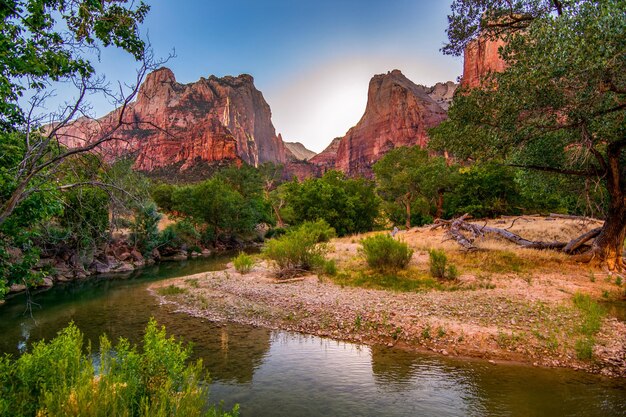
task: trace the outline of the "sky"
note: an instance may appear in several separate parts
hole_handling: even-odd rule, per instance
[[[231,0],[168,0],[148,1],[152,8],[140,30],[149,38],[157,57],[165,57],[174,50],[176,55],[165,64],[174,71],[178,83],[196,82],[200,77],[250,74],[272,109],[273,124],[286,141],[298,141],[316,152],[323,150],[334,137],[343,136],[363,115],[367,99],[368,82],[373,75],[399,69],[415,83],[427,85],[458,79],[462,70],[462,59],[443,55],[439,50],[446,40],[445,31],[450,2],[438,0]],[[109,81],[131,83],[137,65],[128,55],[120,51],[106,49],[96,67]],[[113,108],[104,98],[92,97],[93,115],[102,116]]]

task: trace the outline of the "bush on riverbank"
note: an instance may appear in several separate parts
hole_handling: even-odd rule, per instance
[[[396,271],[407,267],[413,254],[413,250],[409,248],[407,244],[396,240],[392,237],[386,234],[378,234],[361,240],[361,251],[365,256],[366,261],[369,267],[380,272],[385,271]]]
[[[101,336],[99,358],[95,362],[83,342],[83,335],[75,325],[71,324],[50,341],[36,343],[31,351],[14,360],[8,356],[0,358],[0,416],[65,416],[69,415],[92,416],[238,416],[238,407],[228,414],[208,405],[208,385],[202,381],[204,374],[201,361],[189,364],[190,347],[172,338],[167,338],[164,327],[159,329],[155,321],[151,320],[147,326],[141,351],[124,339],[120,340],[114,348],[106,336]]]
[[[242,274],[245,274],[251,271],[254,265],[254,259],[249,255],[241,251],[238,256],[233,259],[233,263],[237,271]]]
[[[458,277],[458,271],[455,265],[450,264],[446,255],[443,250],[431,249],[429,252],[429,266],[431,275],[435,278],[441,279],[452,280],[456,280]]]
[[[334,229],[329,226],[324,220],[315,222],[304,222],[300,227],[291,230],[281,237],[268,241],[263,252],[265,257],[274,262],[277,268],[278,275],[281,277],[292,277],[302,272],[309,271],[315,268],[320,267],[324,264],[324,257],[328,250],[326,242],[335,234]]]

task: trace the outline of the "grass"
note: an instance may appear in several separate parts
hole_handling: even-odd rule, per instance
[[[189,278],[191,279],[186,279],[185,282],[187,284],[192,288],[199,288],[199,286],[198,279],[194,278]]]
[[[426,273],[411,268],[405,271],[400,271],[397,273],[381,273],[370,271],[343,271],[337,274],[333,277],[333,281],[338,285],[374,289],[389,290],[399,292],[412,292],[436,289],[440,290],[446,288],[441,283],[431,277]]]
[[[178,286],[172,284],[166,287],[162,287],[157,289],[158,294],[165,296],[178,295],[186,293],[187,291],[186,289],[178,287]]]
[[[576,293],[573,298],[573,304],[580,314],[581,322],[576,330],[579,335],[575,343],[574,347],[578,358],[582,360],[590,360],[593,356],[593,347],[595,344],[595,336],[599,331],[601,327],[603,319],[606,313],[603,307],[596,302],[588,295]]]
[[[250,272],[254,266],[254,259],[249,255],[241,251],[238,256],[233,259],[233,263],[237,271],[241,274],[246,274]]]

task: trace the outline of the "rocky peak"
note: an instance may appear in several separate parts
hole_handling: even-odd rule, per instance
[[[418,86],[407,78],[397,69],[384,74],[375,75],[371,80],[369,85],[367,106],[364,114],[358,124],[349,130],[346,136],[335,141],[324,151],[309,161],[313,163],[326,165],[333,164],[334,168],[353,176],[358,175],[371,176],[371,166],[387,152],[395,147],[416,145],[424,147],[428,140],[427,130],[437,125],[446,118],[446,112],[429,94],[423,86]]]
[[[196,83],[182,84],[177,82],[172,71],[167,68],[161,68],[147,75],[136,99],[125,111],[124,120],[129,123],[118,131],[121,140],[106,142],[97,149],[110,161],[129,154],[136,155],[135,169],[149,171],[174,166],[181,172],[200,162],[210,163],[225,160],[242,160],[254,166],[264,162],[284,163],[286,159],[284,144],[276,132],[271,120],[271,111],[261,92],[256,89],[252,75],[201,78]],[[115,126],[119,113],[119,109],[98,120],[78,121],[59,134],[59,139],[68,146],[96,140],[105,135]]]
[[[468,44],[464,52],[464,60],[463,75],[461,81],[461,86],[465,88],[472,88],[479,87],[488,75],[493,72],[501,72],[506,68],[506,64],[499,54],[499,48],[506,44],[502,39],[491,39],[482,35]]]
[[[305,161],[310,159],[316,155],[316,153],[306,148],[302,143],[298,142],[284,142],[287,153],[287,158],[290,159],[302,161]]]
[[[427,94],[445,110],[447,111],[449,107],[452,102],[455,92],[459,85],[452,81],[448,81],[444,83],[440,82],[431,87],[422,86],[426,94]]]

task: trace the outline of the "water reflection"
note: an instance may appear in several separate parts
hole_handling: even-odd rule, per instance
[[[520,366],[495,366],[481,361],[465,361],[386,348],[361,346],[308,336],[237,325],[220,325],[173,312],[169,308],[158,306],[145,289],[148,281],[222,267],[223,260],[216,260],[215,264],[203,261],[153,268],[123,280],[99,279],[61,287],[36,295],[34,299],[43,308],[34,310],[34,320],[24,314],[25,301],[16,297],[0,308],[0,351],[14,353],[41,338],[49,339],[72,319],[95,344],[104,331],[113,339],[123,336],[134,342],[139,340],[150,316],[167,327],[168,332],[193,343],[195,357],[202,358],[212,377],[212,398],[224,399],[227,407],[241,403],[242,417],[327,416],[544,416],[626,416],[626,381],[612,380],[566,370],[554,370]]]

